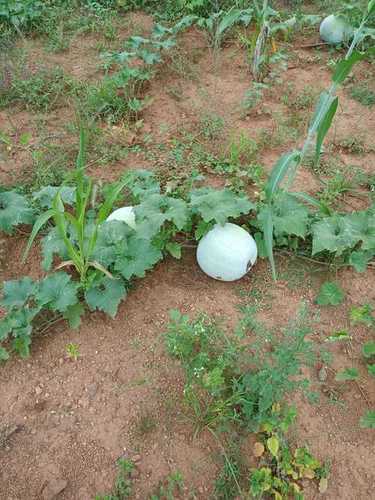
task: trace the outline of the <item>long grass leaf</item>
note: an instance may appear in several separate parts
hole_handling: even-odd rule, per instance
[[[24,263],[25,262],[30,250],[33,243],[36,237],[43,226],[52,218],[53,218],[55,212],[53,209],[49,209],[38,217],[34,224],[32,231],[28,240],[28,242],[22,258],[22,263]]]

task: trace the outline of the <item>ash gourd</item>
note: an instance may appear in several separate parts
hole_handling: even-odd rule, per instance
[[[136,227],[134,208],[131,206],[125,206],[127,207],[122,207],[118,209],[111,213],[107,219],[107,221],[117,220],[118,221],[122,221],[129,225],[131,228],[135,229]]]
[[[225,281],[234,281],[243,277],[252,267],[255,263],[257,258],[257,247],[255,241],[249,233],[240,226],[231,223],[227,223],[223,225],[217,225],[204,236],[198,244],[197,253],[197,260],[200,267],[207,275],[215,279]]]
[[[322,40],[332,45],[337,45],[342,43],[347,42],[353,37],[353,29],[346,21],[343,17],[337,16],[332,14],[325,18],[322,22],[320,26],[320,36]]]

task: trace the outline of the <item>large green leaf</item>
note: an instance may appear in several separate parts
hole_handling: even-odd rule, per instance
[[[47,271],[50,270],[53,262],[54,254],[58,255],[62,260],[68,260],[68,255],[65,243],[58,230],[56,227],[53,227],[42,240],[42,253],[43,257],[42,264],[42,268]]]
[[[74,187],[66,186],[59,187],[55,186],[46,186],[37,192],[33,193],[33,197],[39,204],[43,208],[52,209],[53,201],[59,191],[63,203],[68,205],[73,206],[75,202],[75,194],[76,190]]]
[[[335,306],[341,304],[344,298],[344,293],[340,286],[333,282],[325,282],[321,287],[320,291],[316,299],[317,304],[322,305],[333,305]]]
[[[227,189],[221,190],[217,190],[210,188],[201,188],[192,191],[190,205],[194,213],[199,214],[205,222],[215,221],[220,224],[225,224],[229,217],[235,218],[248,213],[256,206],[246,198],[238,195]]]
[[[152,238],[160,229],[166,221],[172,222],[178,230],[182,230],[187,223],[189,214],[187,204],[182,200],[158,194],[152,194],[145,199],[141,204],[135,207],[136,221],[137,225],[136,229],[139,236],[145,238]]]
[[[120,303],[125,297],[127,292],[124,283],[119,279],[111,279],[105,276],[101,276],[93,282],[89,289],[85,293],[85,299],[91,310],[102,310],[113,318],[116,316],[118,307]]]
[[[33,222],[34,212],[25,197],[13,191],[6,192],[0,192],[0,230],[8,234],[11,234],[16,226],[22,224],[30,224]]]
[[[85,313],[85,309],[81,303],[77,303],[72,305],[67,307],[67,308],[63,314],[63,316],[69,323],[70,328],[75,329],[79,327],[81,323],[81,316]]]
[[[306,206],[300,203],[292,196],[286,193],[283,193],[276,197],[273,206],[273,216],[274,230],[276,235],[286,234],[289,235],[295,235],[303,238],[307,235],[308,227],[309,211]]]
[[[336,215],[326,218],[312,225],[313,240],[312,253],[313,255],[322,251],[328,251],[334,253],[339,256],[346,250],[352,248],[358,241],[358,236],[355,234],[351,234],[350,231],[345,223],[345,218],[341,216]]]
[[[72,282],[71,276],[64,272],[55,272],[41,281],[36,297],[37,304],[44,307],[48,307],[53,310],[63,312],[67,311],[68,307],[74,305],[78,302],[77,293],[80,284]]]
[[[4,282],[3,297],[0,303],[7,309],[18,308],[24,306],[32,295],[33,295],[36,289],[37,285],[30,277],[25,277],[19,280],[9,281]]]
[[[133,277],[144,277],[147,270],[152,268],[162,257],[161,251],[154,246],[152,244],[149,240],[134,236],[128,239],[128,245],[122,254],[116,261],[115,266],[115,270],[121,273],[121,274],[127,281]]]

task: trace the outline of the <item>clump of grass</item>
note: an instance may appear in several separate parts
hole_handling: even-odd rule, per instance
[[[78,85],[73,79],[67,76],[61,68],[55,68],[51,70],[43,68],[35,73],[26,75],[18,74],[14,72],[9,75],[9,84],[0,91],[0,108],[5,108],[10,105],[19,103],[34,111],[39,111],[46,112],[59,106],[63,96],[65,100],[76,93]]]
[[[366,83],[362,83],[351,87],[350,93],[351,97],[357,101],[364,106],[372,107],[375,103],[375,92],[369,88]]]

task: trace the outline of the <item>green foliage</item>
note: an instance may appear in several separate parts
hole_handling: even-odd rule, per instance
[[[77,344],[73,343],[70,343],[66,345],[66,352],[70,359],[77,361],[80,355],[79,351],[79,347]]]
[[[71,280],[71,276],[63,272],[57,272],[39,281],[33,281],[28,277],[15,281],[5,281],[3,291],[3,297],[0,304],[6,309],[7,314],[0,322],[0,342],[5,342],[12,338],[11,349],[18,353],[21,357],[28,357],[30,348],[32,331],[42,316],[42,311],[50,311],[54,313],[68,314],[70,308],[74,306],[78,301],[78,291],[79,285]],[[4,359],[5,348],[1,346],[2,358]]]
[[[255,207],[247,198],[237,195],[231,191],[226,189],[220,191],[209,188],[200,188],[192,191],[190,204],[194,213],[202,217],[203,221],[207,223],[214,221],[219,224],[224,224],[229,217],[237,218],[242,214],[246,214]]]
[[[132,487],[131,474],[134,469],[134,465],[132,461],[124,458],[120,458],[117,463],[118,470],[113,492],[109,494],[105,495],[96,495],[94,500],[124,500],[128,498],[132,498],[133,494]]]
[[[375,429],[375,410],[369,410],[360,420],[360,425],[362,428]]]
[[[23,224],[31,224],[34,219],[34,211],[26,197],[14,191],[0,192],[0,230],[8,234],[12,234],[16,226]]]
[[[350,312],[350,321],[354,324],[361,323],[359,324],[364,324],[369,327],[375,324],[375,320],[372,314],[373,309],[370,304],[364,304],[363,306],[353,307]]]
[[[39,0],[0,0],[0,23],[7,23],[18,28],[28,25],[31,22],[39,18],[43,11],[43,2]]]
[[[375,92],[367,87],[369,86],[365,84],[359,84],[352,87],[350,93],[351,97],[357,101],[364,106],[372,107],[375,103]]]
[[[309,381],[294,378],[299,374],[301,364],[311,363],[314,358],[313,345],[305,338],[309,331],[308,327],[304,326],[305,314],[287,328],[282,339],[278,338],[255,321],[252,311],[248,307],[235,337],[226,335],[214,321],[206,316],[201,316],[194,321],[176,311],[172,312],[166,340],[167,349],[169,353],[180,360],[186,373],[185,397],[195,414],[200,428],[206,426],[213,428],[233,422],[239,422],[247,428],[256,429],[268,418],[275,402],[281,401],[285,394],[300,388],[305,389]],[[256,341],[249,343],[240,342],[247,333],[256,334]],[[273,346],[272,352],[268,348],[269,344]],[[251,358],[251,368],[247,365]]]
[[[360,25],[354,34],[353,41],[344,59],[336,64],[330,88],[322,92],[318,100],[308,131],[307,137],[301,150],[293,151],[283,155],[275,164],[265,188],[266,205],[258,218],[258,225],[263,233],[263,245],[270,262],[274,279],[276,279],[276,272],[273,252],[275,227],[277,227],[273,207],[275,200],[283,190],[281,185],[283,181],[287,181],[287,189],[291,186],[296,174],[297,169],[311,149],[315,140],[315,164],[319,161],[322,145],[331,125],[338,106],[338,100],[336,93],[338,86],[342,84],[356,62],[364,58],[365,54],[360,53],[354,49],[367,36],[366,25],[369,19],[369,12],[363,13]],[[326,250],[341,255],[344,251],[354,247],[361,242],[360,251],[371,251],[374,247],[371,241],[372,235],[373,216],[371,210],[345,216],[334,216],[322,220],[313,225],[313,254]],[[254,53],[254,74],[258,74],[260,57],[267,35],[268,26],[266,25],[268,2],[264,2],[262,11],[258,9],[257,15],[262,21],[262,27],[260,31]],[[371,255],[362,253],[354,256],[352,264],[362,271]],[[327,213],[327,208],[305,194],[305,201]]]
[[[262,498],[266,495],[272,494],[275,499],[294,498],[299,499],[303,498],[301,481],[308,479],[322,480],[323,479],[327,480],[327,467],[319,462],[310,452],[307,447],[296,448],[293,452],[285,441],[285,436],[279,430],[279,434],[273,434],[269,431],[265,431],[261,436],[262,440],[267,446],[261,456],[261,464],[258,468],[250,470],[249,481],[249,491],[252,498]],[[263,444],[257,442],[258,446]]]
[[[14,75],[9,86],[0,91],[0,108],[6,107],[14,103],[20,103],[27,106],[27,108],[37,111],[48,111],[57,107],[61,104],[62,96],[66,99],[76,94],[79,90],[79,85],[71,78],[65,75],[61,68],[56,68],[52,70],[42,69],[36,73],[28,75],[27,77]]]
[[[364,357],[368,359],[371,358],[375,357],[375,342],[373,341],[368,341],[363,345],[362,350]]]
[[[359,371],[355,368],[347,368],[342,371],[337,373],[335,377],[335,380],[340,382],[356,380],[359,376]]]
[[[178,497],[183,493],[184,483],[183,476],[178,470],[169,474],[165,479],[159,486],[157,492],[150,496],[150,500],[173,500]],[[174,496],[177,495],[177,497]]]
[[[335,306],[341,304],[344,298],[344,293],[340,286],[336,283],[332,282],[325,282],[321,287],[320,291],[316,299],[316,303],[319,305],[330,305]]]
[[[233,6],[227,10],[219,9],[214,12],[212,12],[206,17],[198,17],[196,20],[197,25],[208,31],[210,43],[216,50],[219,49],[226,35],[235,25],[240,23],[246,26],[250,23],[252,16],[253,9],[251,7],[246,9],[240,9]]]

